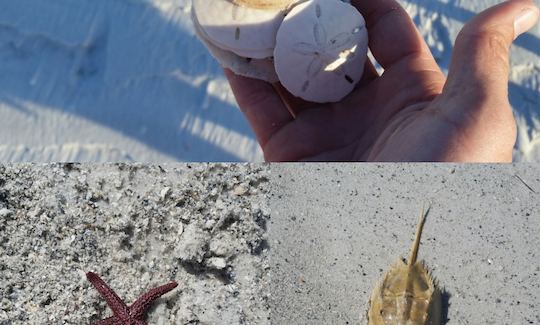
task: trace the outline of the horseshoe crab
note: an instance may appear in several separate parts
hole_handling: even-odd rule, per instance
[[[372,293],[368,313],[368,325],[440,325],[442,316],[442,297],[441,292],[423,262],[417,261],[417,256],[422,232],[426,217],[429,211],[423,209],[417,229],[415,239],[413,243],[408,261],[401,260],[387,271]]]
[[[232,70],[237,74],[272,82],[280,81],[286,89],[294,95],[309,101],[322,103],[339,101],[352,91],[362,76],[368,48],[368,37],[364,19],[360,13],[346,1],[338,0],[193,0],[192,18],[196,33],[212,54],[223,66]]]

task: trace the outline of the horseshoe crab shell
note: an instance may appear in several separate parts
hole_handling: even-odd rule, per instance
[[[235,73],[242,76],[258,79],[273,83],[277,82],[278,78],[274,68],[273,61],[269,59],[251,59],[239,56],[233,52],[222,49],[211,43],[200,26],[194,13],[192,10],[192,20],[194,24],[196,34],[215,59],[218,61],[223,68],[227,68],[231,70]]]
[[[352,91],[361,78],[367,57],[368,43],[368,36],[364,19],[360,13],[349,4],[341,1],[317,0],[309,0],[294,7],[287,15],[278,31],[274,55],[276,71],[281,82],[285,88],[295,95],[309,101],[322,103],[339,101]]]
[[[427,213],[422,213],[408,262],[400,261],[387,272],[372,293],[368,315],[368,325],[441,325],[442,309],[441,292],[437,287],[431,275],[423,263],[417,261],[417,256],[421,235]]]
[[[292,1],[278,1],[272,6],[273,1],[265,0],[237,0],[233,1],[223,0],[193,0],[193,8],[200,27],[207,34],[207,39],[222,49],[233,52],[240,56],[258,59],[273,57],[277,31],[285,16],[285,12],[282,6]]]

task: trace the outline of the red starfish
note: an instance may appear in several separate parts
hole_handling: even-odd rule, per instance
[[[148,309],[154,301],[163,295],[172,290],[178,285],[175,281],[162,286],[152,289],[141,296],[130,306],[128,307],[119,297],[97,274],[90,272],[86,274],[88,280],[92,283],[97,290],[106,301],[109,306],[112,310],[114,315],[106,319],[94,323],[93,325],[146,325],[145,316]]]

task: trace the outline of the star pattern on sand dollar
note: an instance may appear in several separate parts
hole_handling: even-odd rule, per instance
[[[322,14],[322,8],[318,3],[315,7],[315,14],[317,21],[313,28],[314,39],[316,44],[312,44],[304,42],[295,43],[293,50],[296,53],[310,57],[313,57],[307,69],[307,79],[302,87],[302,91],[306,92],[310,85],[310,79],[314,78],[323,71],[329,71],[342,77],[349,83],[353,85],[354,81],[344,70],[343,64],[356,55],[355,34],[359,33],[364,27],[360,26],[355,28],[350,32],[343,32],[336,35],[328,41],[328,35],[324,24],[321,20]],[[347,50],[343,50],[336,56],[335,51],[344,48],[348,48]]]
[[[149,308],[155,300],[177,287],[177,282],[171,282],[162,286],[152,289],[142,295],[129,307],[119,297],[96,273],[88,272],[86,275],[87,279],[90,281],[107,303],[113,312],[113,316],[97,322],[92,325],[146,325],[145,317]]]

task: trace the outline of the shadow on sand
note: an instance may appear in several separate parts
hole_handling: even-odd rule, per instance
[[[19,28],[16,20],[0,13],[0,101],[23,114],[35,114],[35,110],[29,109],[29,104],[90,120],[135,140],[174,159],[189,161],[237,161],[247,159],[204,139],[215,139],[214,135],[207,136],[213,126],[226,131],[232,130],[237,137],[254,140],[251,130],[237,107],[208,94],[207,90],[215,86],[215,78],[221,76],[221,69],[191,32],[173,19],[167,19],[158,9],[142,2],[100,0],[93,2],[66,2],[64,11],[51,9],[47,1],[40,0],[32,4],[35,10],[42,10],[51,22],[47,24],[28,24]],[[22,21],[30,15],[22,5],[17,7]],[[65,29],[50,27],[56,24],[69,27]],[[192,129],[196,123],[199,134],[193,134]],[[63,17],[67,11],[75,18]],[[181,3],[175,10],[183,11]]]

